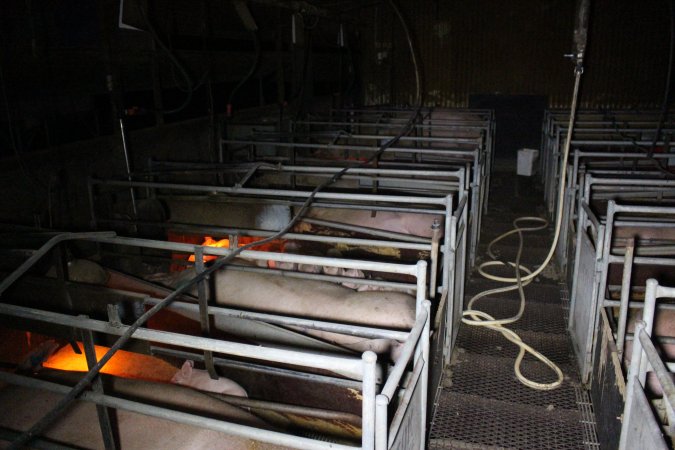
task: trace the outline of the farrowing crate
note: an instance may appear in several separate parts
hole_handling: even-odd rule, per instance
[[[436,321],[441,341],[437,348],[446,361],[450,356],[460,320],[466,267],[467,223],[466,192],[464,188],[464,171],[426,171],[379,169],[352,169],[333,189],[357,188],[370,192],[374,180],[381,184],[380,193],[321,192],[317,196],[313,208],[348,208],[358,211],[381,211],[385,213],[403,213],[425,217],[438,217],[444,232],[424,238],[316,219],[304,219],[309,223],[372,236],[372,238],[331,236],[309,230],[287,234],[283,239],[343,246],[414,252],[415,261],[419,252],[428,252],[430,272],[428,288],[436,313],[441,320]],[[99,188],[149,189],[151,194],[165,201],[205,202],[211,209],[220,204],[229,209],[230,205],[264,203],[298,205],[309,195],[309,191],[291,190],[288,183],[313,185],[335,173],[336,168],[295,166],[271,166],[259,164],[250,166],[219,167],[205,166],[213,176],[224,172],[238,174],[238,181],[232,186],[195,185],[174,183],[108,180],[91,180],[92,220],[98,224],[115,225],[156,226],[188,232],[202,232],[228,236],[233,244],[239,236],[268,237],[273,231],[234,226],[169,221],[164,223],[139,222],[101,217],[96,207]],[[384,280],[340,277],[263,268],[237,270],[254,270],[278,275],[349,283],[359,285],[374,285],[387,288],[394,284]],[[168,176],[205,174],[198,169],[203,166],[181,163],[163,164],[169,172],[154,171],[151,176]],[[261,179],[269,181],[271,176],[276,186],[283,185],[287,189],[274,189],[255,187]],[[382,251],[373,253],[377,260],[386,261],[387,252]],[[407,195],[388,195],[393,192]]]
[[[572,159],[571,163],[568,167],[567,183],[563,200],[562,219],[560,237],[556,251],[557,260],[562,272],[567,270],[569,255],[574,254],[574,241],[576,222],[578,215],[579,196],[583,194],[584,181],[587,175],[594,175],[598,177],[621,177],[637,179],[664,179],[664,175],[653,169],[653,163],[645,153],[590,152],[575,150]],[[663,154],[655,154],[654,158],[660,161],[666,160],[670,156]],[[645,191],[645,198],[650,197]]]
[[[641,246],[656,245],[675,241],[675,207],[620,205],[613,200],[609,200],[605,218],[596,214],[587,203],[583,203],[580,210],[575,263],[572,284],[569,320],[570,331],[583,382],[589,383],[593,364],[593,356],[598,340],[598,325],[602,306],[613,299],[607,297],[610,291],[609,282],[610,266],[623,263],[625,258],[621,254],[624,250],[627,237],[639,237]],[[640,254],[632,259],[632,265],[673,265],[675,261]]]
[[[386,150],[378,161],[370,166],[395,169],[425,170],[442,168],[455,169],[458,165],[467,167],[470,174],[466,181],[471,195],[470,205],[469,260],[473,263],[478,242],[482,212],[487,198],[488,178],[487,155],[475,144],[460,143],[450,148],[435,146],[431,147],[406,145],[393,147]],[[361,145],[302,142],[282,142],[255,137],[251,139],[239,139],[223,140],[223,145],[237,146],[236,150],[232,147],[227,151],[231,154],[241,150],[246,153],[245,160],[252,161],[280,162],[284,164],[321,165],[332,165],[340,167],[354,164],[353,158],[358,159],[363,155],[368,156],[379,149],[379,145]],[[338,156],[333,158],[314,154],[318,151],[328,151]],[[373,135],[373,142],[377,144],[379,137]],[[260,152],[268,154],[261,157]]]
[[[623,450],[641,447],[653,449],[664,449],[672,448],[672,439],[675,434],[675,387],[672,371],[657,352],[658,344],[653,343],[656,337],[653,331],[657,298],[675,298],[675,288],[660,285],[655,279],[650,279],[646,283],[643,321],[637,323],[635,328],[633,355],[626,379],[626,397],[619,444],[618,448]],[[648,372],[653,372],[662,392],[659,408],[656,413],[652,408],[653,400],[650,402],[646,394]],[[664,434],[669,435],[668,440],[664,439]]]
[[[429,351],[430,304],[426,299],[426,265],[423,261],[413,265],[392,264],[265,252],[245,251],[239,256],[252,260],[272,260],[366,270],[371,270],[376,265],[378,271],[414,276],[416,280],[417,319],[411,330],[403,332],[287,317],[209,307],[201,299],[197,307],[202,315],[222,315],[268,321],[272,323],[349,333],[356,336],[403,339],[404,345],[396,364],[386,372],[378,372],[376,354],[366,351],[361,358],[327,355],[229,342],[220,340],[140,327],[133,335],[133,339],[174,345],[197,350],[253,360],[260,364],[284,365],[331,371],[361,383],[362,407],[362,438],[360,448],[395,449],[424,448]],[[269,443],[300,448],[327,448],[348,449],[356,447],[315,440],[227,422],[137,401],[130,401],[97,390],[81,395],[82,400],[222,432]],[[111,233],[51,233],[51,238],[17,269],[0,283],[0,296],[51,250],[68,241],[86,241],[100,245],[125,246],[180,252],[196,252],[199,247],[199,254],[223,256],[231,250],[134,238],[120,238]],[[129,328],[113,313],[108,321],[49,311],[39,308],[1,303],[0,314],[5,316],[43,322],[75,329],[113,335],[122,335]],[[69,387],[28,377],[3,372],[0,376],[6,382],[65,394]]]
[[[599,151],[603,150],[636,152],[640,147],[646,151],[654,145],[659,148],[673,148],[672,139],[667,138],[675,133],[675,124],[671,121],[665,123],[661,131],[661,138],[654,143],[654,136],[660,120],[660,111],[613,111],[605,112],[579,111],[576,118],[570,150]],[[545,185],[544,192],[549,214],[553,215],[556,211],[557,195],[559,182],[558,175],[562,158],[562,151],[567,133],[569,111],[560,110],[556,111],[546,111],[542,131],[542,149],[540,153],[540,172]]]

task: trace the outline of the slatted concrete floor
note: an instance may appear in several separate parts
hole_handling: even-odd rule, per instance
[[[450,366],[444,369],[442,389],[438,395],[430,428],[429,445],[431,449],[490,449],[497,448],[520,449],[599,449],[595,432],[594,419],[588,394],[581,386],[566,328],[567,308],[567,293],[553,266],[525,289],[527,303],[523,317],[509,327],[518,333],[524,341],[543,353],[561,368],[565,376],[562,386],[550,391],[537,391],[524,386],[515,377],[513,365],[519,349],[497,332],[461,324]],[[487,243],[499,234],[510,229],[512,220],[521,215],[544,215],[541,196],[535,184],[507,173],[496,173],[493,177],[490,211],[484,220],[480,249],[485,251]],[[510,317],[517,312],[519,304],[516,291],[483,298],[473,306],[498,318]],[[526,236],[526,250],[522,260],[530,269],[538,266],[545,257],[553,232],[548,229]],[[541,383],[555,380],[554,372],[528,354],[521,367],[524,375]],[[501,284],[485,280],[475,270],[468,281],[466,301],[475,293]],[[508,238],[496,249],[503,258],[515,257],[517,239]]]

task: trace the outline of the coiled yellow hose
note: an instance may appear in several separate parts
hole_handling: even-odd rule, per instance
[[[484,327],[500,332],[507,339],[518,346],[520,350],[514,364],[514,371],[518,380],[528,387],[539,390],[549,390],[557,388],[562,384],[564,377],[560,368],[548,358],[527,344],[523,342],[518,334],[504,326],[515,322],[521,318],[525,307],[525,296],[522,288],[529,284],[536,276],[540,274],[551,261],[560,236],[565,183],[567,171],[567,165],[582,71],[579,63],[575,75],[575,81],[571,107],[569,124],[563,154],[563,159],[559,181],[558,200],[554,238],[546,258],[536,270],[532,271],[519,263],[523,249],[523,232],[543,229],[548,225],[548,221],[542,218],[529,216],[517,218],[513,223],[514,228],[508,232],[499,236],[488,244],[488,254],[493,260],[481,264],[478,268],[479,273],[487,279],[506,283],[516,283],[505,287],[492,289],[481,292],[471,298],[462,315],[462,322],[467,325]],[[481,298],[489,295],[506,292],[518,289],[520,300],[520,305],[518,313],[510,318],[496,319],[487,313],[473,308],[474,303]],[[555,382],[548,383],[539,383],[527,378],[522,374],[520,366],[526,353],[529,353],[552,369],[557,377]],[[519,235],[519,244],[516,260],[507,262],[497,261],[491,250],[493,244],[515,233]],[[485,272],[485,268],[496,266],[512,266],[515,270],[515,277],[502,277]],[[540,222],[540,225],[527,227],[519,225],[519,222]]]

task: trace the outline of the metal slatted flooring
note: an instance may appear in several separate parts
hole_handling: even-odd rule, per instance
[[[561,368],[565,376],[563,385],[551,391],[537,391],[524,386],[515,377],[513,365],[519,349],[496,331],[461,324],[450,365],[443,372],[442,388],[436,397],[429,435],[429,449],[598,449],[594,419],[588,394],[581,386],[566,328],[567,316],[567,293],[552,267],[525,288],[527,303],[523,318],[508,327],[518,333],[524,341],[543,353]],[[539,193],[533,183],[506,173],[495,173],[493,179],[489,213],[484,220],[481,244],[484,253],[490,239],[511,228],[512,219],[524,215],[532,215],[532,208],[536,208],[539,216],[544,216]],[[500,319],[516,314],[519,305],[516,291],[480,299],[474,306]],[[521,260],[530,268],[537,267],[545,257],[553,232],[549,229],[525,237],[527,253]],[[554,381],[552,370],[528,354],[521,367],[523,375],[541,382]],[[466,288],[466,302],[476,292],[502,285],[484,279],[474,270]],[[517,249],[516,238],[494,247],[502,258],[513,258]]]

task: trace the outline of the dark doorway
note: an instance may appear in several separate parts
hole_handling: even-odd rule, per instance
[[[478,109],[494,109],[496,118],[495,155],[497,166],[514,166],[519,148],[529,148],[540,149],[543,114],[547,106],[547,100],[546,96],[522,95],[507,95],[478,94],[470,96],[468,107]]]

